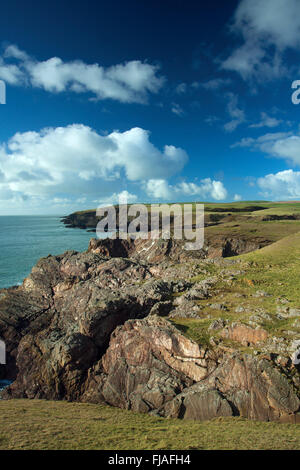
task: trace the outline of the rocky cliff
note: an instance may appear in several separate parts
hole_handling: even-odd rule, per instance
[[[263,323],[268,315],[258,308],[244,317],[227,313],[228,307],[222,303],[220,284],[229,285],[236,276],[241,276],[248,267],[239,261],[208,257],[208,249],[192,252],[184,251],[181,243],[173,240],[145,240],[129,241],[92,239],[88,251],[81,253],[70,251],[58,256],[49,256],[40,260],[21,286],[0,291],[0,336],[5,340],[8,354],[6,376],[14,381],[2,397],[60,399],[107,404],[166,417],[204,420],[219,416],[237,415],[260,420],[298,420],[300,406],[299,373],[292,363],[291,356],[298,343],[284,337],[274,339]],[[198,338],[189,335],[187,325],[199,325]],[[203,309],[206,304],[215,315],[207,314]],[[288,312],[297,319],[300,311]],[[237,297],[242,312],[244,300]]]

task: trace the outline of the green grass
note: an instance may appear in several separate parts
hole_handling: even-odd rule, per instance
[[[300,448],[300,425],[280,423],[268,423],[251,421],[241,418],[217,418],[208,422],[184,421],[173,419],[156,418],[151,416],[99,405],[35,400],[0,401],[1,428],[0,433],[0,449],[14,450],[18,449],[69,450],[83,450],[96,449],[117,451],[118,450],[187,450],[252,449],[281,449],[295,450]]]
[[[257,212],[253,213],[253,215],[262,215],[260,216],[269,215],[292,215],[294,214],[299,215],[300,211],[300,203],[274,203],[271,205],[266,204],[267,209]]]
[[[256,217],[251,217],[246,219],[245,215],[234,216],[233,221],[227,222],[225,221],[219,225],[212,226],[205,229],[205,238],[207,241],[219,236],[231,238],[233,237],[238,238],[242,238],[246,240],[264,239],[270,242],[275,242],[280,239],[300,231],[300,220],[290,220],[266,221],[256,220]]]
[[[298,285],[300,277],[300,231],[274,243],[264,248],[232,259],[241,261],[227,268],[232,272],[241,270],[243,274],[237,274],[233,280],[228,283],[221,278],[211,291],[212,297],[197,302],[202,308],[199,312],[199,319],[173,319],[172,322],[189,338],[204,346],[210,347],[210,341],[211,335],[219,339],[220,335],[218,331],[207,331],[213,319],[222,318],[231,322],[238,321],[246,324],[252,315],[262,309],[271,317],[271,321],[261,319],[260,326],[267,330],[270,335],[287,338],[286,331],[292,331],[295,338],[300,338],[300,329],[293,326],[295,318],[286,318],[280,319],[275,315],[278,307],[278,299],[285,298],[290,302],[286,305],[300,309],[300,290]],[[219,270],[224,270],[224,266],[216,264],[210,266],[211,274],[218,275]],[[224,303],[229,310],[215,310],[209,306],[214,303]],[[268,293],[271,297],[258,297],[254,295],[259,289]],[[241,351],[242,349],[240,343],[233,343],[229,345]],[[235,311],[238,306],[242,306],[247,310],[243,312]],[[192,280],[196,282],[202,279],[202,275]],[[237,297],[238,293],[244,297]]]
[[[284,297],[288,298],[293,306],[300,307],[300,291],[298,287],[298,281],[300,277],[300,231],[260,250],[240,256],[241,260],[247,262],[249,265],[247,272],[247,276],[252,280],[254,287],[262,288],[275,297]]]
[[[182,319],[179,318],[170,320],[172,324],[176,326],[178,330],[179,330],[186,336],[201,345],[205,347],[209,347],[209,343],[210,335],[208,331],[208,328],[212,321],[211,319]]]
[[[282,203],[266,201],[243,201],[239,202],[219,203],[214,203],[197,201],[193,203],[187,202],[179,202],[167,204],[169,205],[178,204],[182,206],[185,204],[204,204],[205,210],[209,212],[219,211],[220,210],[230,212],[231,209],[235,209],[247,213],[251,213],[251,210],[248,209],[252,207],[257,207],[257,210],[253,211],[253,215],[257,216],[267,214],[291,214],[300,212],[300,204],[296,202],[286,202]],[[92,213],[96,212],[96,208],[74,212],[77,214],[83,214]],[[150,203],[144,203],[145,207],[146,205],[148,209],[152,208]],[[154,203],[157,204],[165,204],[163,203]],[[128,204],[129,208],[132,204]],[[143,202],[139,202],[142,204]]]

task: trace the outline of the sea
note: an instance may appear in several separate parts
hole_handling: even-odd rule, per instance
[[[95,237],[96,233],[91,233],[81,229],[75,228],[67,228],[61,221],[61,216],[0,216],[0,288],[3,288],[21,284],[25,278],[30,274],[32,268],[40,258],[49,255],[56,255],[61,254],[68,250],[85,251],[88,247],[90,238]]]
[[[0,392],[10,385],[12,382],[13,381],[7,380],[0,380]],[[1,396],[0,398],[1,400]]]

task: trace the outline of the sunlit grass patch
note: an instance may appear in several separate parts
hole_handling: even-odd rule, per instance
[[[0,435],[0,449],[54,449],[61,450],[65,449],[76,450],[102,449],[109,450],[167,450],[212,449],[300,449],[300,425],[277,423],[269,423],[250,421],[243,418],[217,418],[207,422],[188,421],[173,419],[164,419],[101,405],[35,400],[0,401],[1,426]]]

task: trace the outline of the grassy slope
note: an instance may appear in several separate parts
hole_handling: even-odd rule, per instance
[[[274,315],[278,304],[277,299],[282,298],[288,299],[290,307],[300,308],[300,291],[299,287],[300,271],[300,231],[279,240],[275,243],[264,248],[238,257],[241,262],[229,269],[233,272],[242,270],[243,274],[237,274],[230,283],[220,280],[216,287],[216,292],[211,299],[198,302],[200,307],[199,314],[199,319],[177,319],[172,321],[188,336],[199,343],[208,345],[211,335],[218,337],[215,332],[208,333],[207,329],[213,318],[223,318],[232,321],[243,321],[248,320],[256,309],[262,308],[273,317],[273,322],[265,322],[262,326],[275,336],[290,338],[288,331],[293,331],[295,338],[300,338],[300,328],[293,326],[295,318],[277,320]],[[212,303],[221,303],[228,305],[229,311],[215,310],[208,305]],[[210,275],[216,275],[224,268],[213,265],[209,267]],[[271,297],[255,297],[255,293],[260,289],[268,293]],[[235,312],[236,308],[242,305],[247,310],[244,312]],[[243,350],[239,344],[231,343],[227,345]],[[204,275],[199,277],[194,280],[196,281],[208,276]],[[219,296],[222,291],[222,297]]]
[[[252,217],[248,219],[243,216],[236,216],[234,221],[205,228],[205,235],[206,239],[220,235],[225,236],[229,238],[233,237],[239,237],[250,240],[257,237],[266,239],[272,242],[276,241],[291,234],[296,233],[300,231],[300,220],[290,220],[268,221],[263,222],[256,217]]]
[[[183,421],[172,419],[167,420],[109,407],[97,405],[60,402],[49,402],[37,400],[14,400],[0,402],[1,427],[0,432],[0,449],[82,449],[129,450],[188,449],[300,449],[300,425],[256,422],[238,418],[220,418],[207,422],[199,422]]]
[[[300,307],[300,292],[298,284],[300,273],[300,232],[299,232],[282,239],[273,244],[255,252],[249,253],[240,257],[242,261],[249,263],[248,273],[253,283],[268,291],[273,297],[286,297],[291,301],[291,305]]]
[[[262,221],[261,219],[267,215],[275,215],[279,216],[288,215],[294,215],[299,216],[300,212],[300,203],[264,203],[260,202],[256,203],[252,202],[244,203],[222,204],[206,204],[205,209],[211,213],[216,209],[228,207],[229,208],[244,209],[252,206],[263,207],[263,210],[256,210],[252,212],[233,213],[233,218],[232,222],[226,222],[223,224],[206,228],[206,237],[208,238],[217,234],[223,235],[228,237],[235,236],[240,236],[246,239],[250,239],[254,237],[261,237],[274,242],[282,238],[300,231],[300,220],[286,220]]]

